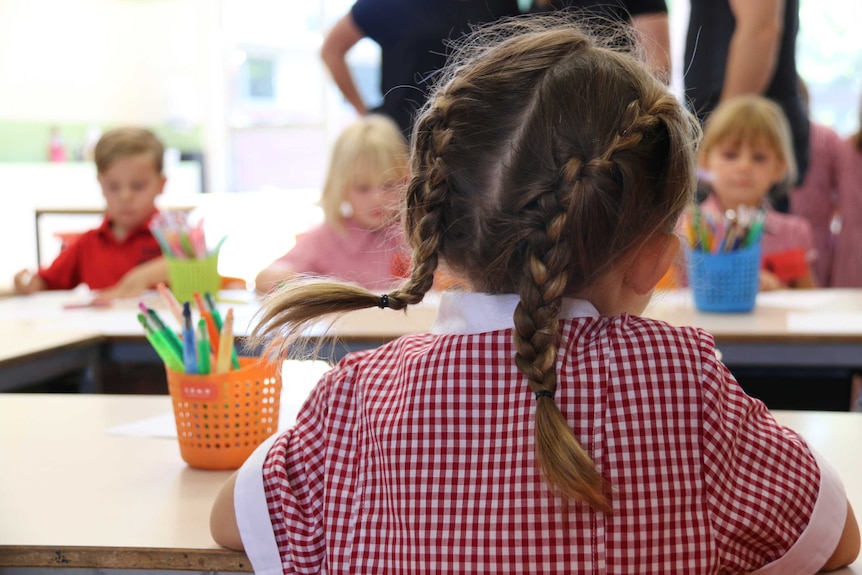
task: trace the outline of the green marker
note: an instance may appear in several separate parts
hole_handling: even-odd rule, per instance
[[[172,330],[168,328],[160,318],[154,309],[148,308],[141,302],[139,305],[142,311],[146,311],[153,324],[153,330],[162,336],[179,357],[183,357],[183,346],[178,336]]]
[[[184,369],[182,362],[179,359],[173,352],[170,346],[161,336],[158,332],[154,331],[147,321],[143,313],[138,313],[137,316],[139,321],[145,330],[145,335],[147,339],[162,360],[172,371],[183,373]]]
[[[204,319],[200,319],[198,323],[197,354],[198,352],[198,373],[205,375],[210,373],[210,343],[208,337],[206,322]]]

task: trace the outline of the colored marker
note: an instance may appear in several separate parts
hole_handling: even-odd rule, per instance
[[[183,327],[183,360],[186,374],[194,374],[198,373],[197,362],[197,351],[195,343],[195,336],[191,318],[191,310],[189,302],[183,303],[183,316],[184,320]]]
[[[210,308],[211,315],[220,334],[219,338],[223,336],[223,321],[219,312],[215,305],[215,302],[212,295],[207,292],[205,295],[206,300]],[[231,353],[231,363],[234,369],[239,369],[240,367],[237,351],[231,342],[232,355]],[[231,330],[231,337],[233,338],[232,328]],[[228,309],[232,311],[232,307]]]
[[[206,323],[211,347],[214,353],[217,352],[219,344],[219,332],[221,325],[216,323],[216,321],[213,315],[213,311],[215,308],[215,303],[212,296],[208,291],[204,295],[206,307],[206,314],[202,311],[201,316],[205,319]]]
[[[139,307],[149,318],[153,325],[153,329],[161,335],[170,345],[179,358],[183,357],[183,346],[178,336],[172,330],[167,327],[158,315],[156,311],[151,308],[147,308],[143,303],[139,303]]]
[[[216,373],[222,373],[230,371],[232,353],[236,353],[233,343],[234,339],[233,330],[233,309],[229,308],[224,321],[220,334],[219,347],[216,360]]]
[[[198,307],[200,314],[208,313],[209,311],[208,307],[201,295],[199,291],[194,291],[193,296]]]
[[[198,373],[206,375],[210,373],[210,356],[211,352],[209,339],[207,333],[207,323],[202,317],[198,323],[198,338],[197,342],[198,364]]]
[[[179,326],[183,326],[182,308],[172,292],[162,281],[157,284],[157,290],[171,313],[175,318]]]
[[[165,364],[173,371],[178,372],[182,372],[184,368],[178,357],[174,353],[170,345],[161,337],[159,333],[153,330],[143,313],[138,313],[137,316],[139,321],[144,328],[146,337],[149,342]]]

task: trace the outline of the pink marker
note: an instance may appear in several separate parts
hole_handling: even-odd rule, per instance
[[[180,326],[184,325],[184,320],[182,310],[182,308],[170,289],[162,282],[157,283],[157,289],[160,295],[170,312],[175,318]]]

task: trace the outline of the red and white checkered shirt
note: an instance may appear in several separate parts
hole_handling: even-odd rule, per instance
[[[814,573],[831,554],[843,529],[847,498],[835,473],[819,462],[795,433],[778,425],[761,402],[747,397],[715,355],[712,337],[702,331],[632,316],[602,317],[588,301],[566,300],[563,312],[555,400],[612,490],[613,514],[603,514],[577,502],[565,507],[540,478],[535,464],[533,418],[536,401],[513,362],[512,315],[518,297],[446,292],[433,333],[403,337],[377,349],[351,354],[322,378],[301,410],[293,428],[259,448],[240,471],[235,492],[238,526],[256,574],[305,573],[397,573],[652,574],[741,573],[767,566],[763,572]]]

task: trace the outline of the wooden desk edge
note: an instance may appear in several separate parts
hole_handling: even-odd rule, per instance
[[[106,337],[99,335],[83,336],[77,340],[58,345],[49,349],[41,349],[25,353],[6,359],[0,359],[0,366],[12,366],[20,363],[31,362],[39,359],[43,357],[50,357],[57,354],[73,350],[97,351],[100,346],[105,343]]]
[[[72,546],[68,547],[52,546],[11,546],[0,546],[0,567],[47,568],[128,569],[169,570],[223,572],[254,572],[245,553],[224,549],[197,549],[141,548],[125,547],[108,549],[95,547]]]

